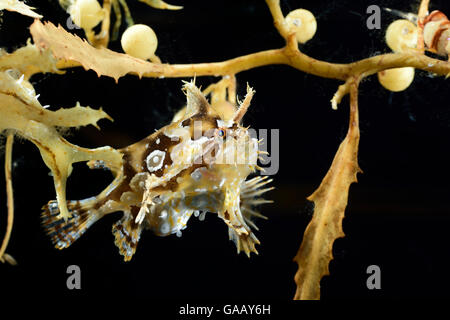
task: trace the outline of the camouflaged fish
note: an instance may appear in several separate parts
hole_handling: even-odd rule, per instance
[[[188,221],[193,214],[203,220],[206,212],[216,213],[228,226],[230,239],[236,243],[238,253],[242,250],[249,256],[251,251],[256,253],[255,244],[260,244],[250,227],[258,229],[251,220],[253,216],[266,218],[252,208],[256,205],[272,201],[259,198],[259,196],[273,188],[261,188],[272,181],[265,176],[257,176],[247,180],[249,175],[260,169],[257,165],[258,155],[263,152],[258,151],[258,140],[251,136],[248,129],[241,126],[242,119],[248,108],[254,91],[248,87],[244,101],[230,112],[212,107],[198,88],[192,83],[184,83],[184,90],[187,97],[187,107],[177,114],[173,122],[140,141],[125,148],[119,150],[123,155],[122,167],[116,167],[104,161],[92,161],[87,164],[92,168],[107,168],[116,176],[112,183],[97,196],[83,200],[66,202],[72,217],[66,220],[61,218],[56,200],[43,207],[42,224],[57,249],[67,248],[94,223],[109,213],[123,211],[123,216],[112,228],[116,245],[126,261],[130,260],[135,252],[142,230],[149,229],[159,236],[174,234],[181,236],[181,230],[185,229]]]

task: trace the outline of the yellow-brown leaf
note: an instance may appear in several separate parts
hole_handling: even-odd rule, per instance
[[[39,19],[43,17],[32,10],[35,8],[30,7],[23,2],[18,0],[0,0],[0,10],[4,10],[5,9],[9,11],[13,11],[33,18],[37,18]]]
[[[128,55],[115,52],[105,48],[95,48],[88,43],[77,36],[70,33],[65,30],[60,26],[57,27],[50,22],[42,23],[38,20],[35,20],[30,29],[35,45],[42,49],[50,49],[56,58],[74,62],[81,64],[86,70],[91,69],[95,71],[99,76],[103,75],[113,77],[116,81],[121,77],[129,73],[136,74],[141,76],[145,73],[162,74],[162,66],[158,64],[154,64]]]
[[[351,113],[349,129],[346,137],[338,149],[330,168],[319,187],[308,199],[314,202],[315,206],[313,217],[305,231],[302,243],[295,259],[299,266],[295,278],[297,289],[294,299],[308,300],[320,298],[320,281],[322,277],[329,274],[328,265],[333,258],[332,253],[333,242],[338,238],[343,237],[342,222],[347,204],[349,187],[356,179],[356,175],[360,171],[357,161],[357,156],[359,140],[358,112],[356,99],[357,91],[356,85],[351,90]]]

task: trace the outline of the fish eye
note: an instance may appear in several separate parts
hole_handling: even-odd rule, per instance
[[[218,129],[217,131],[217,135],[221,137],[224,137],[225,135],[225,130],[223,129]]]

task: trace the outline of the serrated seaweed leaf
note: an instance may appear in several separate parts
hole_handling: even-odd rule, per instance
[[[180,6],[171,5],[161,0],[138,0],[154,8],[158,9],[177,10],[184,9],[182,8],[184,7]]]
[[[345,236],[341,226],[347,204],[349,187],[352,183],[357,181],[356,176],[360,169],[357,162],[357,158],[359,139],[358,109],[357,102],[357,83],[352,83],[350,91],[351,100],[349,129],[346,137],[339,147],[330,168],[319,187],[308,199],[314,202],[315,206],[313,218],[307,227],[299,250],[294,260],[298,263],[298,270],[295,276],[297,287],[294,299],[307,300],[320,298],[320,281],[322,277],[329,274],[328,264],[333,259],[332,250],[333,244],[336,239]]]
[[[62,74],[64,72],[57,69],[56,65],[56,61],[52,53],[48,50],[41,50],[31,43],[30,39],[26,45],[18,49],[11,53],[4,52],[0,57],[0,71],[4,71],[10,69],[14,69],[29,78],[34,74],[39,73],[45,73],[49,72]]]
[[[43,17],[32,10],[35,8],[30,7],[21,1],[17,0],[0,0],[0,10],[4,10],[5,9],[9,11],[13,11],[33,18],[37,18],[39,19]]]
[[[60,26],[57,27],[50,22],[42,23],[37,19],[31,26],[30,29],[35,45],[42,49],[50,49],[56,58],[79,63],[87,70],[90,69],[95,71],[99,77],[102,75],[112,77],[117,81],[120,77],[130,73],[141,76],[146,73],[162,73],[162,66],[157,64],[152,63],[104,48],[96,48],[92,46],[86,41],[66,31]]]
[[[121,155],[111,147],[104,147],[93,149],[82,148],[70,143],[59,134],[56,127],[75,127],[89,125],[97,126],[99,120],[105,118],[112,119],[102,110],[94,110],[88,107],[82,107],[78,104],[72,108],[51,111],[42,107],[34,93],[32,86],[24,76],[17,80],[6,72],[0,72],[0,115],[0,132],[9,130],[35,144],[39,149],[44,162],[52,172],[61,217],[68,218],[69,214],[66,205],[66,182],[72,170],[72,163],[93,160],[104,160],[116,164],[121,162]],[[19,55],[17,59],[26,59],[26,57]]]

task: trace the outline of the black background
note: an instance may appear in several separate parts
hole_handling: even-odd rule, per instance
[[[262,298],[290,300],[295,292],[294,275],[297,267],[293,261],[314,208],[306,199],[319,185],[347,131],[348,115],[348,98],[344,99],[337,111],[332,110],[329,101],[341,82],[308,75],[286,66],[268,66],[237,74],[239,96],[244,97],[246,81],[257,91],[244,123],[255,128],[280,129],[280,169],[273,184],[277,189],[268,194],[276,203],[262,206],[261,211],[269,217],[269,221],[258,221],[259,256],[237,255],[234,244],[228,240],[227,226],[213,214],[208,214],[204,223],[192,218],[181,239],[174,236],[160,238],[148,231],[143,234],[136,254],[130,263],[124,262],[113,242],[111,227],[122,213],[111,214],[92,226],[88,232],[68,249],[61,251],[54,249],[40,225],[40,207],[55,197],[52,180],[35,147],[30,142],[18,141],[14,146],[15,223],[8,252],[17,259],[19,266],[0,265],[1,290],[12,294],[48,296],[82,295],[166,298]],[[364,80],[360,87],[360,120],[361,134],[359,162],[364,172],[350,190],[349,203],[343,225],[346,237],[335,242],[329,276],[321,281],[322,299],[351,298],[371,298],[448,297],[448,279],[450,207],[449,203],[450,121],[448,81],[417,70],[415,80],[409,89],[400,93],[391,93],[382,88],[374,76]],[[36,75],[32,80],[42,104],[50,104],[52,109],[74,106],[76,102],[96,108],[101,106],[116,121],[101,120],[101,131],[88,127],[70,131],[67,140],[85,147],[111,146],[122,147],[139,140],[167,123],[184,102],[180,79],[138,79],[133,76],[122,77],[117,84],[108,77],[97,78],[95,72],[73,69],[65,75]],[[149,24],[158,35],[159,45],[157,53],[164,63],[191,63],[219,61],[262,50],[283,47],[283,41],[272,25],[272,19],[264,1],[171,1],[186,7],[180,11],[159,11],[137,1],[128,0],[135,22]],[[300,48],[309,56],[330,62],[345,63],[390,51],[384,42],[384,30],[395,17],[382,12],[382,30],[368,30],[366,9],[370,4],[416,12],[419,1],[357,1],[353,0],[313,1],[282,0],[282,10],[286,13],[301,6],[314,12],[319,27],[314,39]],[[111,180],[111,174],[103,171],[91,171],[83,164],[77,164],[68,182],[68,199],[81,199],[99,193]],[[0,45],[10,51],[25,44],[32,19],[5,11],[0,29]],[[67,14],[53,1],[30,1],[47,20],[65,25]],[[66,268],[72,264],[80,265],[82,273],[82,291],[69,291],[66,287]],[[381,267],[381,290],[368,290],[366,268],[373,264]],[[450,13],[449,1],[432,1],[432,8]],[[2,233],[6,222],[5,189],[2,184],[1,200],[3,204]],[[212,77],[201,77],[196,82],[204,87],[219,79]],[[112,42],[110,48],[120,51],[120,43]]]

